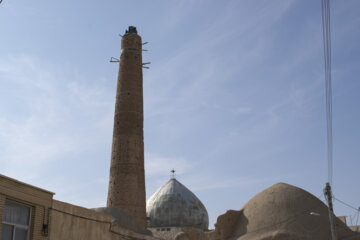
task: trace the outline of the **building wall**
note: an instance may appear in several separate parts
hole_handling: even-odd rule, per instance
[[[166,240],[171,240],[175,239],[176,235],[181,232],[182,232],[182,228],[180,227],[161,227],[157,228],[147,228],[152,232],[153,236]]]
[[[358,226],[349,226],[349,227],[352,231],[360,233],[360,225],[356,225]]]
[[[189,239],[192,240],[207,240],[209,239],[205,231],[202,230],[197,228],[187,227],[160,227],[158,228],[149,228],[149,229],[153,234],[153,236],[166,240]]]
[[[49,239],[46,233],[43,232],[43,224],[48,224],[49,212],[49,208],[51,208],[52,203],[53,193],[30,185],[21,182],[10,178],[0,174],[0,218],[2,221],[2,217],[6,199],[25,204],[31,207],[31,214],[30,237],[31,240],[45,240]],[[0,235],[1,233],[1,225],[0,227]]]
[[[5,203],[5,195],[2,195],[0,191],[0,220],[2,220],[4,207]],[[0,225],[0,237],[1,235],[1,223]]]
[[[88,209],[55,200],[53,202],[53,208],[51,212],[51,223],[50,238],[56,240],[114,240],[133,239],[154,240],[158,238],[137,233],[120,227],[113,223],[113,219],[111,216],[101,213],[95,212],[94,210]]]
[[[135,240],[139,239],[146,240],[155,240],[159,238],[137,233],[128,229],[123,228],[117,225],[113,218],[109,215],[96,212],[92,210],[62,202],[53,200],[54,193],[23,183],[0,174],[0,237],[1,235],[2,218],[6,199],[30,206],[31,210],[30,240],[117,240],[130,239]],[[48,233],[43,231],[43,225],[48,225]]]

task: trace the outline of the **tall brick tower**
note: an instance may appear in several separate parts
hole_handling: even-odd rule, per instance
[[[143,115],[143,86],[142,63],[142,41],[135,27],[130,26],[122,38],[121,47],[121,52],[117,86],[112,148],[110,174],[108,194],[107,207],[116,207],[126,211],[142,226],[146,228],[146,210],[145,187],[144,164]]]

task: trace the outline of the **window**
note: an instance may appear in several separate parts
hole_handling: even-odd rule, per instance
[[[12,201],[6,200],[3,214],[1,240],[27,240],[29,239],[31,207]]]

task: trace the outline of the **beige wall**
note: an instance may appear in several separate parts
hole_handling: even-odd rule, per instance
[[[112,224],[112,218],[111,216],[88,209],[55,200],[53,202],[53,208],[51,212],[51,220],[50,239],[57,240],[104,240],[141,239],[152,240],[157,238],[136,233]]]
[[[6,199],[29,205],[32,209],[31,221],[30,240],[115,240],[130,239],[154,240],[158,238],[137,233],[120,227],[112,223],[113,220],[111,216],[81,207],[58,201],[53,200],[53,193],[15,180],[0,174],[0,220],[2,220],[3,211]],[[48,235],[43,235],[43,224],[49,224],[49,230]],[[0,225],[0,237],[1,235],[1,223]]]
[[[5,203],[6,198],[7,199],[28,205],[28,206],[32,207],[30,238],[32,240],[45,240],[49,239],[48,236],[44,235],[42,230],[43,228],[43,224],[48,224],[48,217],[49,209],[52,205],[52,201],[53,193],[30,185],[21,182],[10,178],[0,174],[0,220],[2,220],[2,216]],[[0,235],[1,233],[1,224],[0,226]]]
[[[2,220],[3,212],[5,201],[5,196],[1,194],[1,191],[0,193],[0,220]],[[1,223],[0,225],[0,237],[1,235]]]

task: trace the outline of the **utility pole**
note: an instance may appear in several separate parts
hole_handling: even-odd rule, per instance
[[[332,240],[336,240],[337,239],[336,236],[335,228],[334,217],[333,209],[332,196],[332,192],[331,187],[329,182],[327,182],[325,187],[324,190],[324,194],[328,204],[329,213],[329,217],[331,233]]]

